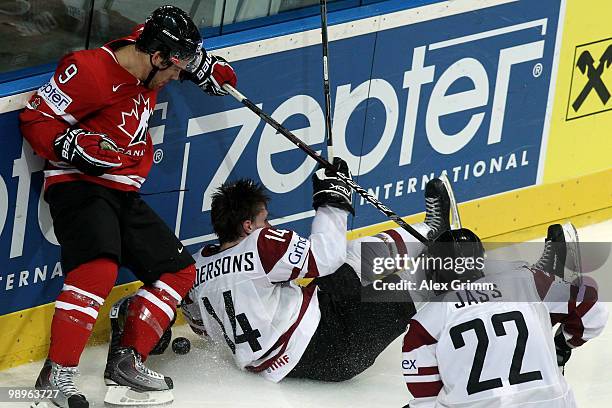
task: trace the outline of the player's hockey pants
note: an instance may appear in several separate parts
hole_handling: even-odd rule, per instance
[[[405,333],[408,322],[415,312],[415,308],[407,293],[400,293],[405,301],[385,302],[365,301],[369,294],[365,292],[362,300],[362,286],[357,276],[349,265],[345,264],[334,273],[314,281],[319,287],[318,299],[321,312],[321,320],[317,329],[297,366],[289,373],[287,377],[302,378],[324,381],[343,381],[354,377],[372,365],[380,353],[395,339]]]

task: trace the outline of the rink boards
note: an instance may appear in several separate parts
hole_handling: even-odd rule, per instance
[[[401,216],[423,212],[423,188],[428,179],[446,170],[464,212],[464,220],[485,238],[610,207],[610,139],[604,130],[611,125],[604,90],[610,74],[598,65],[606,62],[610,31],[601,16],[612,7],[599,0],[600,10],[582,10],[574,1],[465,0],[423,4],[407,10],[400,0],[354,10],[340,11],[330,14],[330,79],[332,86],[334,152],[347,160],[357,182],[377,194],[380,199]],[[192,252],[214,238],[209,220],[210,192],[226,180],[247,176],[262,182],[272,194],[270,212],[274,222],[307,234],[312,216],[310,176],[316,164],[231,97],[217,98],[206,96],[191,83],[176,83],[161,92],[150,125],[155,146],[154,165],[143,191],[152,205]],[[57,242],[52,230],[48,208],[40,197],[43,164],[22,141],[18,131],[17,114],[28,94],[17,92],[0,100],[0,123],[4,137],[0,165],[0,326],[6,335],[0,342],[0,369],[44,356],[53,301],[61,287],[62,273]],[[231,61],[239,76],[238,88],[260,107],[317,150],[325,149],[320,33],[318,17],[209,40],[206,46]],[[355,204],[357,216],[351,220],[352,236],[383,229],[385,218],[357,197]],[[122,271],[119,284],[133,281],[128,271]],[[102,334],[106,326],[102,321],[95,330]],[[133,288],[134,284],[121,287],[122,293]],[[48,76],[34,86],[45,84]]]

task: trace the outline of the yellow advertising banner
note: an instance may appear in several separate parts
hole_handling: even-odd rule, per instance
[[[568,0],[565,21],[555,94],[555,98],[547,147],[546,162],[543,183],[557,182],[605,170],[612,169],[612,25],[609,20],[612,13],[612,2],[608,0]]]

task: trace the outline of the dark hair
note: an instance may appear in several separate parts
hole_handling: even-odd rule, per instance
[[[230,242],[239,238],[241,234],[242,223],[246,220],[254,220],[257,215],[261,210],[262,205],[266,207],[269,199],[263,186],[251,179],[244,178],[231,182],[226,182],[212,194],[211,215],[211,219],[214,230],[219,239],[220,243]]]

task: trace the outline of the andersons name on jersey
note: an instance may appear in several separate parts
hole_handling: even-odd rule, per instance
[[[246,272],[254,270],[254,262],[253,264],[254,253],[250,251],[244,253],[217,258],[212,261],[202,265],[198,270],[196,285],[197,286],[216,277],[227,274],[232,273]]]

